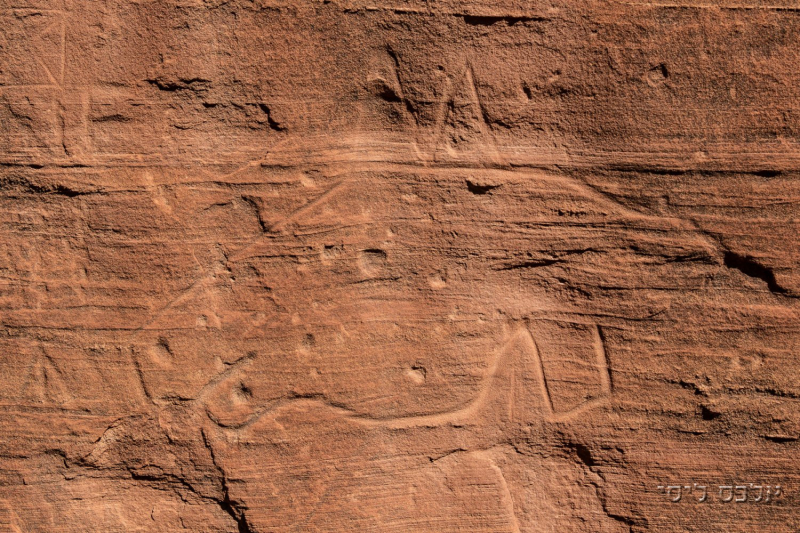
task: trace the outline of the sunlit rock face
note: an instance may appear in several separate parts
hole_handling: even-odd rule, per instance
[[[16,532],[204,531],[457,532],[795,531],[798,523],[799,362],[798,129],[800,23],[790,2],[627,2],[329,1],[197,0],[85,2],[74,0],[0,0],[0,349],[0,530]]]

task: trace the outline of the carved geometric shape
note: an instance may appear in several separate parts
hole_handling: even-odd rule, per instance
[[[611,386],[608,365],[601,335],[598,326],[555,321],[547,321],[541,320],[530,326],[538,349],[544,378],[543,384],[553,410],[553,415],[557,418],[571,415],[586,405],[591,405],[611,393]]]

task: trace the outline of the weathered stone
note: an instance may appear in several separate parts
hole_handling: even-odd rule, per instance
[[[748,0],[675,3],[478,0],[170,0],[158,1],[0,0],[0,376],[0,531],[37,532],[188,531],[421,531],[438,532],[796,531],[800,526],[798,487],[800,297],[800,13],[791,2]]]

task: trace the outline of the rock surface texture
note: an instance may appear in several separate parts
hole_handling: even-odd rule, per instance
[[[800,522],[800,9],[790,0],[540,1],[503,0],[0,0],[0,532],[474,532],[799,531]]]

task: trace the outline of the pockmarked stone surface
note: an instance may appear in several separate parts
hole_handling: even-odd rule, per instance
[[[800,41],[800,12],[790,0],[624,1],[416,0],[0,0],[0,532],[488,532],[797,531],[800,527]]]

